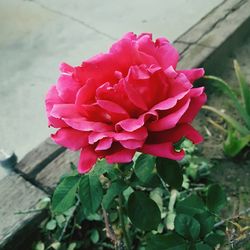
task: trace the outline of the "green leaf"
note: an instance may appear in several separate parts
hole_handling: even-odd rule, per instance
[[[140,191],[134,191],[130,196],[128,200],[128,215],[132,223],[138,228],[142,230],[151,231],[149,230],[157,229],[159,222],[160,224],[161,218],[161,214],[159,208],[155,202],[147,196],[144,192]]]
[[[151,180],[152,177],[154,172],[155,161],[155,157],[151,156],[152,155],[141,154],[137,159],[134,167],[136,176],[140,179],[139,180],[143,182],[144,183],[146,183]]]
[[[219,231],[209,233],[204,239],[204,242],[208,244],[209,245],[214,248],[218,245],[222,245],[224,241],[225,237],[225,233],[223,231],[217,230]]]
[[[115,197],[117,196],[127,188],[127,186],[125,182],[121,180],[118,180],[111,184],[111,185],[108,189],[106,194],[104,195],[103,200],[103,205],[106,210],[109,209],[110,206]]]
[[[49,248],[49,249],[53,248],[51,249],[57,250],[61,247],[61,243],[59,242],[55,242],[51,244]]]
[[[205,210],[206,209],[204,204],[202,200],[197,195],[193,194],[182,200],[177,202],[176,207],[176,209],[177,213],[181,213],[186,214],[192,216],[199,213],[203,213]]]
[[[241,104],[239,101],[237,96],[230,86],[223,80],[220,78],[213,76],[205,76],[206,79],[214,80],[214,82],[218,88],[222,90],[230,99],[233,103],[234,106],[237,110],[241,116],[248,125],[250,128],[250,118],[246,111],[246,110]]]
[[[146,250],[185,250],[187,249],[187,245],[185,240],[181,237],[176,234],[172,233],[165,235],[151,235],[147,240],[147,245]]]
[[[200,242],[200,243],[195,244],[195,250],[213,250],[213,248],[210,248],[212,247],[204,243]]]
[[[224,151],[226,155],[230,157],[234,157],[242,151],[250,142],[250,134],[246,136],[237,135],[237,131],[231,130],[230,131],[229,129],[228,134],[226,141],[224,143]]]
[[[199,222],[195,219],[188,215],[182,214],[177,214],[175,218],[175,222],[174,223],[175,227],[175,231],[179,234],[188,239],[195,240],[198,238],[200,231],[200,226]]]
[[[103,197],[103,192],[101,184],[99,180],[98,176],[90,174],[86,174],[81,177],[81,178],[79,186],[79,194],[80,198],[84,211],[86,215],[92,214],[96,212],[100,205]]]
[[[60,215],[55,216],[55,219],[59,227],[62,228],[64,223],[66,220],[64,216],[65,215],[60,214]]]
[[[207,211],[200,214],[196,214],[194,217],[200,224],[200,236],[203,238],[206,234],[210,233],[213,229],[213,227],[215,223],[215,218]]]
[[[51,199],[48,197],[44,197],[44,198],[40,200],[36,206],[37,209],[43,209],[48,208],[51,202]]]
[[[90,237],[91,241],[95,244],[99,241],[99,232],[95,229],[91,231]]]
[[[162,214],[163,210],[163,200],[162,198],[163,194],[163,190],[159,188],[156,188],[150,192],[150,198],[154,201],[155,201],[159,208]]]
[[[93,214],[89,214],[86,216],[86,220],[91,221],[102,221],[103,219],[103,218],[99,213],[95,213]]]
[[[53,231],[56,227],[57,225],[56,220],[52,219],[53,220],[48,221],[46,225],[46,229],[50,231]]]
[[[213,184],[208,187],[206,203],[207,203],[207,207],[208,207],[210,211],[215,212],[215,213],[218,212],[225,206],[226,202],[226,197],[225,193],[222,189],[218,184]]]
[[[135,188],[139,186],[144,187],[151,188],[155,188],[160,186],[161,185],[161,181],[156,173],[154,173],[152,174],[152,178],[146,182],[142,182],[136,175],[137,174],[133,173],[132,174],[129,180],[131,187],[135,187]]]
[[[89,173],[89,175],[95,175],[99,177],[101,175],[109,172],[114,170],[114,165],[110,164],[107,163],[105,159],[104,159],[102,160],[101,160],[96,163],[94,168],[92,168],[92,169]]]
[[[45,244],[43,242],[39,241],[40,242],[37,242],[34,248],[36,250],[44,250],[45,248]]]
[[[163,180],[172,188],[176,189],[180,189],[182,185],[183,181],[183,175],[182,170],[179,164],[175,161],[164,158],[157,158],[156,162],[157,170],[158,173]]]
[[[52,198],[52,211],[55,213],[62,213],[66,211],[75,204],[75,201],[76,193],[79,183],[80,177],[78,176],[68,176],[70,177],[65,177],[61,183],[57,186]]]
[[[75,250],[77,246],[77,243],[75,242],[71,243],[70,243],[67,249],[68,250]]]
[[[247,135],[249,134],[249,130],[245,127],[243,126],[232,117],[222,112],[221,112],[217,109],[213,107],[205,105],[203,105],[202,109],[208,110],[216,114],[222,118],[232,127],[236,130],[243,135]]]
[[[126,204],[128,201],[129,197],[134,191],[134,189],[130,186],[123,191],[123,196],[125,200]]]
[[[248,125],[250,128],[250,87],[248,85],[244,75],[242,73],[240,69],[240,67],[237,61],[235,59],[234,62],[234,67],[237,78],[240,86],[241,92],[242,97],[245,108],[249,116],[249,121]]]
[[[86,217],[85,213],[84,212],[83,205],[81,204],[77,210],[76,212],[75,219],[77,224],[80,225]]]

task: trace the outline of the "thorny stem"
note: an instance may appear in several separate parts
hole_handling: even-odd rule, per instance
[[[118,198],[119,208],[118,206],[118,211],[120,222],[121,227],[123,232],[125,242],[127,249],[127,250],[131,250],[131,241],[128,233],[126,229],[125,220],[124,222],[123,206],[123,197],[121,193]]]
[[[110,237],[110,239],[116,247],[117,243],[117,239],[114,232],[112,227],[111,226],[109,222],[108,215],[106,211],[103,206],[102,204],[102,209],[104,221],[105,222],[106,234],[109,239]]]
[[[250,208],[247,208],[246,210],[239,212],[240,213],[236,215],[222,220],[214,225],[214,228],[220,227],[222,225],[227,222],[237,219],[241,216],[245,214],[246,214],[250,213]]]

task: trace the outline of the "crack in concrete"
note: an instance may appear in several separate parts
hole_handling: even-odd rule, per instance
[[[199,45],[208,48],[214,49],[217,47],[205,45],[199,42],[205,34],[209,33],[212,30],[221,22],[227,18],[231,13],[237,10],[244,4],[248,1],[246,0],[241,0],[228,10],[224,16],[220,18],[212,25],[205,31],[201,34],[201,35],[196,41],[192,42],[187,42],[180,39],[177,39],[176,42],[177,42],[189,45],[184,49],[181,54],[182,55],[193,45]],[[223,6],[223,3],[224,5],[226,1],[225,1],[219,6]],[[186,34],[185,32],[184,36]],[[189,31],[191,31],[190,29]]]
[[[87,28],[92,30],[105,37],[112,40],[113,41],[118,39],[106,33],[99,30],[85,22],[74,17],[59,11],[54,9],[52,9],[45,5],[35,1],[31,0],[28,0],[31,2],[37,5],[46,10],[61,16],[70,19],[72,21],[77,22],[77,23],[82,25]]]
[[[198,40],[199,41],[202,37],[205,34],[209,32],[209,31],[214,29],[221,21],[225,20],[228,16],[229,15],[233,12],[240,8],[246,1],[247,0],[242,0],[240,1],[228,10],[226,14],[222,17],[220,18],[212,25],[211,26],[208,30],[206,30]]]
[[[178,43],[182,43],[183,44],[188,45],[188,47],[191,47],[193,45],[198,45],[204,47],[213,49],[217,47],[213,46],[211,46],[199,43],[195,42],[188,42],[180,40],[179,42],[178,40]]]

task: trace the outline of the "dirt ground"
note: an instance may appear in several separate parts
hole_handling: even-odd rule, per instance
[[[246,211],[246,209],[250,207],[250,148],[244,150],[240,157],[233,159],[226,158],[224,154],[222,145],[226,135],[223,131],[216,128],[208,122],[209,118],[215,121],[226,128],[226,124],[216,116],[206,111],[202,111],[199,116],[196,122],[196,126],[200,127],[200,130],[204,137],[204,143],[200,146],[204,155],[210,159],[216,159],[216,165],[213,170],[212,176],[214,180],[223,186],[228,196],[228,204],[226,208],[223,212],[223,218],[227,218],[237,216],[242,211]],[[220,73],[215,75],[220,77],[230,84],[239,95],[239,86],[236,79],[233,67],[233,59],[237,59],[242,71],[246,77],[250,87],[250,36],[246,41],[229,55],[224,62],[224,69]],[[210,85],[211,81],[206,82],[206,87],[208,95],[208,100],[207,104],[227,113],[231,115],[239,121],[241,121],[229,98],[224,94],[220,92]],[[250,241],[241,248],[243,250],[250,249]],[[250,221],[246,219],[245,221],[239,221],[239,224],[250,225]],[[222,248],[226,250],[231,248]],[[250,213],[248,213],[249,218]]]

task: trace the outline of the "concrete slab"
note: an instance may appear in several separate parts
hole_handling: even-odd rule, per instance
[[[0,41],[0,103],[0,148],[13,149],[20,158],[48,136],[49,130],[46,125],[46,119],[44,109],[44,96],[50,85],[55,82],[58,75],[58,65],[62,60],[72,64],[78,64],[83,60],[101,51],[105,51],[111,43],[125,32],[132,30],[137,33],[144,31],[153,32],[155,36],[167,36],[170,40],[174,40],[197,22],[214,8],[224,1],[222,0],[211,0],[206,2],[198,0],[183,0],[175,1],[157,0],[153,1],[137,0],[133,1],[111,0],[105,2],[98,0],[85,1],[49,0],[23,1],[18,0],[0,1],[0,28],[1,32]]]

